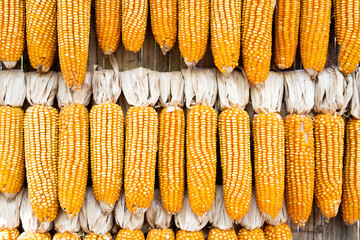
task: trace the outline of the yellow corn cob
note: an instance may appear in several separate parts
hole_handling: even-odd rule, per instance
[[[86,234],[84,238],[84,240],[111,240],[112,238],[111,234],[109,233],[107,233],[103,235],[98,235],[94,233],[89,233],[91,234]]]
[[[58,191],[57,187],[58,181],[58,173],[57,169],[58,159],[58,111],[54,108],[49,106],[35,105],[26,110],[24,122],[25,150],[25,155],[26,171],[28,186],[30,202],[35,215],[40,222],[50,222],[54,220],[57,214],[58,208]]]
[[[344,138],[344,122],[341,116],[337,116],[322,114],[315,115],[314,128],[315,150],[315,198],[316,204],[320,209],[323,215],[328,219],[337,215],[338,209],[341,201],[342,191],[342,177]]]
[[[185,134],[185,117],[184,112],[181,108],[177,108],[175,111],[169,112],[167,108],[164,108],[160,114],[159,150],[158,163],[159,178],[160,192],[163,206],[165,210],[171,213],[176,213],[181,210],[183,201],[185,186],[185,163],[184,156]]]
[[[202,231],[189,232],[184,230],[179,230],[176,235],[176,240],[205,240],[204,236]]]
[[[300,12],[300,4],[301,0],[276,0],[275,19],[275,63],[279,69],[284,69],[289,68],[292,66],[295,59],[298,43],[299,28]]]
[[[240,55],[240,43],[241,35],[240,31],[241,25],[241,8],[242,0],[211,0],[211,47],[214,59],[215,64],[219,70],[223,73],[230,74],[237,65],[238,67],[238,62]]]
[[[95,12],[96,30],[98,42],[100,47],[105,55],[109,55],[117,50],[120,41],[121,19],[121,0],[95,0]]]
[[[121,229],[118,233],[116,237],[116,240],[145,240],[145,237],[142,231],[137,229],[135,230],[131,230]]]
[[[232,240],[237,240],[237,236],[234,230],[235,229],[226,230],[222,230],[218,228],[214,228],[210,229],[207,239],[208,240],[217,240],[221,239]]]
[[[187,120],[186,141],[187,163],[187,184],[188,188],[190,205],[194,213],[198,214],[200,216],[211,209],[215,197],[216,171],[216,142],[217,120],[217,115],[214,109],[205,105],[197,105],[188,111]]]
[[[90,125],[91,137],[90,141],[91,155],[91,168],[92,184],[95,197],[101,204],[104,203],[112,208],[113,208],[120,195],[123,181],[123,162],[124,140],[124,119],[123,112],[120,106],[114,103],[106,103],[93,106],[90,112]]]
[[[179,8],[178,25],[179,23],[178,34],[179,48],[182,55],[184,59],[186,64],[190,67],[195,66],[198,61],[201,60],[204,55],[206,50],[209,32],[209,0],[179,0]]]
[[[284,126],[282,117],[277,113],[261,113],[253,117],[253,124],[254,150],[254,165],[255,185],[256,201],[260,211],[268,215],[272,218],[275,218],[278,214],[281,208],[283,200],[284,190],[285,161],[284,156],[285,151],[284,142]]]
[[[339,65],[339,70],[345,74],[349,74],[353,72],[359,64],[360,58],[360,43],[358,40],[360,36],[360,18],[359,14],[360,10],[360,4],[358,0],[351,1],[347,0],[335,0],[334,3],[335,29],[335,34],[337,42],[340,47],[340,52],[338,57]]]
[[[64,107],[61,111],[59,118],[59,162],[58,166],[59,176],[59,188],[58,186],[60,206],[64,209],[64,211],[71,216],[76,216],[79,212],[83,203],[86,189],[88,171],[89,135],[89,121],[87,109],[84,105],[78,104],[72,104]]]
[[[302,0],[301,4],[300,33],[300,50],[302,63],[304,68],[309,72],[312,77],[316,77],[317,73],[321,71],[324,67],[326,62],[328,48],[329,36],[330,21],[331,13],[331,0]]]
[[[146,239],[149,240],[175,240],[175,235],[173,231],[173,230],[167,228],[165,229],[160,230],[158,229],[154,229],[150,230],[148,234]]]
[[[252,186],[252,177],[250,147],[250,123],[249,116],[246,111],[236,108],[231,108],[222,112],[219,117],[219,126],[220,146],[221,162],[223,174],[223,184],[225,205],[227,212],[232,219],[237,220],[245,216],[250,206]]]
[[[0,240],[17,240],[19,236],[19,230],[17,229],[2,229],[4,230],[0,230]]]
[[[285,192],[287,208],[292,222],[300,226],[304,226],[310,215],[312,207],[313,199],[315,167],[314,154],[313,120],[310,116],[291,114],[284,119],[285,124],[286,158],[286,185]]]
[[[72,234],[68,232],[64,232],[66,233],[55,233],[54,238],[53,236],[53,240],[81,240],[81,239],[78,235]]]
[[[177,33],[177,0],[150,0],[150,6],[151,26],[154,37],[156,41],[159,45],[162,50],[163,54],[165,54],[172,49],[176,41]]]
[[[58,12],[57,17],[58,42],[59,50],[59,57],[62,74],[68,86],[76,86],[79,88],[85,79],[88,57],[90,26],[90,20],[91,0],[75,0],[71,1],[65,0],[57,0],[57,8]]]
[[[57,38],[56,34],[57,29],[56,22],[56,0],[26,0],[26,32],[27,48],[31,65],[40,72],[48,72],[53,64],[54,59],[57,51]]]
[[[290,227],[286,224],[283,224],[279,225],[273,226],[269,225],[266,225],[264,229],[264,233],[265,237],[266,240],[292,240],[292,235]]]
[[[25,233],[27,234],[23,235],[21,239],[28,240],[51,240],[51,236],[50,233]]]
[[[266,80],[270,70],[272,43],[272,26],[273,16],[274,0],[262,0],[256,1],[248,0],[244,0],[243,4],[242,21],[242,49],[244,69],[248,79],[253,85],[260,85]]]
[[[1,106],[0,109],[0,191],[4,193],[8,193],[13,194],[19,192],[23,186],[25,175],[24,143],[24,113],[22,109],[8,106]]]
[[[242,228],[238,233],[238,240],[265,240],[265,238],[263,230],[260,228],[259,228],[252,230],[248,230],[244,228]]]
[[[158,116],[156,111],[151,107],[140,107],[136,106],[129,109],[126,116],[126,133],[125,156],[125,181],[124,186],[125,190],[126,204],[131,212],[135,212],[139,208],[149,208],[154,194],[155,176],[158,128]]]
[[[360,119],[351,118],[346,125],[346,150],[344,166],[344,179],[342,201],[341,208],[342,212],[342,216],[344,220],[347,224],[353,224],[357,222],[360,218],[360,205],[359,201],[360,197],[360,182],[358,178],[360,170],[360,160],[359,162],[360,152],[359,146],[360,142]]]
[[[22,56],[25,45],[25,0],[1,0],[0,5],[0,61],[3,61],[7,69],[15,67],[16,63]]]
[[[122,0],[121,4],[122,10],[122,41],[124,46],[127,51],[138,52],[141,48],[144,42],[145,38],[147,22],[148,8],[148,0],[131,0],[133,1],[126,0]]]

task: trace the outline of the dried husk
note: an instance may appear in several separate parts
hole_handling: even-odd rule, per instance
[[[25,75],[23,71],[21,70],[8,70],[4,71],[0,71],[0,106],[22,107],[25,99],[26,90],[25,83]]]
[[[26,90],[26,97],[30,105],[37,105],[52,106],[58,89],[58,73],[54,72],[55,71],[51,71],[47,73],[29,72],[25,74]]]

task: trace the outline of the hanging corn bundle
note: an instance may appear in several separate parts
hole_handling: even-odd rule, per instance
[[[200,216],[211,209],[215,196],[216,174],[216,164],[217,160],[216,145],[217,119],[217,114],[213,106],[214,106],[217,94],[216,71],[212,69],[196,70],[187,69],[182,71],[185,81],[185,89],[186,105],[189,110],[187,116],[186,143],[187,165],[187,184],[190,204],[193,211]]]
[[[113,226],[113,214],[112,212],[108,214],[103,214],[99,202],[95,198],[94,193],[91,187],[87,187],[86,190],[84,202],[79,215],[79,219],[82,230],[86,233],[84,240],[111,240],[112,238],[110,231]]]
[[[26,36],[27,48],[31,66],[39,72],[48,72],[53,64],[57,51],[57,11],[56,7],[57,1],[55,0],[26,0]]]
[[[127,71],[121,73],[122,87],[126,100],[131,106],[127,112],[126,119],[126,132],[125,155],[125,171],[124,186],[125,190],[126,204],[131,212],[145,212],[150,206],[154,193],[155,179],[156,157],[158,146],[158,115],[153,107],[157,101],[160,93],[159,79],[157,73],[144,68],[139,68]]]
[[[312,209],[314,188],[315,169],[314,150],[313,119],[309,114],[314,104],[315,86],[309,75],[303,70],[284,73],[285,80],[286,103],[288,114],[284,119],[285,127],[285,140],[286,144],[285,149],[286,162],[285,181],[285,193],[287,208],[292,222],[303,227],[308,220]]]
[[[27,99],[31,106],[26,110],[24,122],[25,150],[25,159],[28,188],[31,205],[35,215],[41,222],[50,222],[54,220],[57,214],[58,208],[58,172],[57,168],[58,162],[58,111],[52,106],[58,86],[58,74],[54,72],[50,72],[43,74],[35,72],[30,72],[25,75],[26,83]]]
[[[284,85],[284,78],[283,73],[270,72],[269,76],[262,88],[251,87],[251,96],[253,107],[257,115],[254,116],[253,123],[254,153],[254,168],[255,190],[257,204],[262,214],[269,218],[275,218],[279,213],[283,201],[285,176],[285,150],[284,123],[282,117],[279,113],[281,108]]]
[[[99,202],[101,208],[104,213],[110,213],[113,209],[120,195],[123,181],[124,135],[124,118],[122,108],[116,103],[121,93],[121,86],[117,68],[114,70],[100,70],[94,71],[92,82],[93,90],[93,95],[95,104],[92,108],[89,115],[90,119],[90,129],[91,173],[93,190],[96,198]]]
[[[130,211],[126,204],[126,198],[124,192],[122,192],[118,201],[115,206],[114,213],[116,222],[121,228],[116,236],[116,240],[145,240],[145,237],[142,231],[140,230],[143,224],[144,220],[144,212],[137,212],[134,214]]]
[[[268,240],[292,240],[292,234],[289,225],[287,225],[288,219],[288,213],[286,207],[285,201],[284,200],[282,207],[282,208],[278,215],[273,219],[266,220],[267,225],[264,227],[264,231],[265,239]]]
[[[184,197],[182,208],[180,212],[175,215],[175,224],[179,229],[176,234],[176,240],[185,240],[189,239],[196,240],[205,240],[202,230],[208,222],[208,218],[206,213],[201,216],[199,216],[193,212],[190,205],[188,192],[186,190]]]
[[[314,128],[315,150],[315,202],[327,220],[336,216],[340,205],[342,193],[344,138],[344,121],[342,116],[351,97],[352,93],[352,83],[347,84],[345,79],[338,69],[329,68],[323,70],[319,75],[315,85],[315,98],[314,111],[319,114],[315,115]]]
[[[0,3],[0,61],[2,61],[6,68],[10,69],[16,66],[17,61],[19,61],[23,53],[25,45],[25,0],[2,0]]]
[[[20,190],[16,196],[12,199],[8,201],[4,195],[0,193],[0,239],[5,240],[17,240],[19,236],[19,230],[18,230],[20,223],[20,205],[22,200],[23,190]]]
[[[160,192],[163,206],[167,212],[175,214],[180,211],[182,206],[185,187],[185,154],[184,150],[185,144],[185,117],[184,110],[182,109],[184,94],[184,81],[181,72],[165,72],[163,73],[158,73],[160,78],[160,103],[163,108],[160,114],[159,121],[160,126],[159,130],[159,144],[158,165]]]
[[[149,209],[147,210],[146,215],[146,219],[152,229],[148,232],[147,236],[147,240],[174,240],[175,236],[173,231],[170,227],[172,218],[172,215],[168,213],[166,209],[164,209],[160,195],[160,190],[156,189],[154,194],[154,198]]]
[[[79,212],[83,203],[86,187],[88,175],[89,143],[89,119],[86,107],[89,103],[91,98],[91,74],[87,73],[85,80],[81,86],[81,91],[75,88],[69,89],[60,74],[59,81],[59,87],[57,95],[58,104],[61,109],[59,116],[59,151],[58,174],[59,181],[58,186],[60,207],[71,217],[76,216]]]
[[[59,210],[59,212],[55,220],[54,219],[55,230],[57,231],[53,237],[53,240],[81,240],[81,228],[79,220],[79,215],[76,216],[72,218],[69,217],[68,213],[62,210]]]
[[[49,232],[53,227],[53,222],[45,222],[41,223],[33,212],[31,204],[31,199],[29,199],[28,189],[25,189],[22,197],[20,209],[20,218],[24,232],[20,235],[18,239],[25,240],[31,240],[35,239],[46,240],[51,240],[51,236]]]
[[[348,224],[353,224],[360,220],[360,182],[359,178],[360,166],[360,151],[358,150],[360,145],[360,75],[360,69],[356,69],[354,73],[348,76],[349,78],[353,78],[354,82],[353,95],[349,106],[349,110],[351,117],[348,121],[346,125],[346,145],[344,166],[343,187],[342,201],[341,208],[343,220]]]
[[[13,199],[23,186],[25,175],[24,142],[24,112],[21,108],[24,102],[26,90],[25,88],[24,71],[0,71],[0,190],[5,196],[8,199]]]
[[[220,147],[221,163],[223,175],[224,200],[227,212],[233,220],[238,220],[246,214],[249,208],[251,199],[252,179],[252,172],[250,148],[250,121],[248,113],[244,110],[249,100],[249,92],[250,84],[244,75],[240,72],[233,72],[228,79],[223,74],[217,73],[219,96],[219,107],[222,112],[219,117],[219,125]]]
[[[265,240],[264,232],[261,228],[264,223],[265,220],[258,208],[256,202],[257,202],[255,196],[255,191],[252,191],[252,196],[249,210],[243,218],[241,218],[239,222],[242,228],[239,230],[238,235],[238,240]]]
[[[216,187],[216,191],[214,203],[211,209],[207,214],[210,223],[212,227],[207,238],[209,240],[225,239],[230,240],[237,240],[237,236],[234,230],[233,225],[233,221],[227,213],[225,206],[224,197],[223,187],[219,185]]]

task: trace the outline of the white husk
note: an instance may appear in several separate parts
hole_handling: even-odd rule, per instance
[[[285,196],[282,205],[282,207],[280,211],[277,216],[273,219],[266,214],[263,214],[263,215],[265,219],[266,223],[274,226],[276,225],[280,225],[286,223],[288,220],[289,215],[288,214],[287,207],[286,209]]]
[[[118,77],[119,73],[117,71],[113,70],[100,70],[102,69],[96,70],[97,68],[96,66],[93,73],[92,80],[93,96],[95,104],[114,103],[116,103],[121,93],[121,82],[120,77]]]
[[[160,193],[160,189],[155,189],[154,193],[154,197],[149,208],[146,213],[146,219],[149,224],[152,228],[158,229],[162,229],[169,228],[171,223],[172,215],[167,212],[164,208],[162,204]]]
[[[283,73],[279,72],[270,72],[268,77],[262,86],[251,86],[251,93],[252,107],[256,113],[269,113],[280,112],[281,108],[282,101],[284,88],[284,77]]]
[[[300,115],[309,113],[313,107],[314,103],[315,90],[315,86],[314,81],[312,81],[308,73],[304,70],[298,70],[296,71],[290,71],[284,73],[285,81],[285,94],[286,104],[287,110],[289,114],[298,114]]]
[[[360,119],[360,90],[359,92],[360,86],[360,68],[357,68],[352,74],[348,75],[348,78],[352,78],[353,80],[353,95],[350,102],[349,109],[351,115],[357,119]]]
[[[158,72],[154,71],[144,68],[138,68],[126,71],[120,73],[120,77],[122,85],[122,89],[126,99],[129,104],[133,106],[154,106],[158,100],[160,93],[160,85],[159,76]]]
[[[109,232],[113,225],[113,213],[106,215],[102,213],[100,206],[98,202],[95,198],[93,191],[91,187],[87,187],[83,204],[81,209],[79,218],[80,224],[83,230],[87,233],[94,233],[98,235],[103,235]]]
[[[212,225],[212,227],[218,228],[222,230],[228,230],[232,228],[233,228],[233,221],[229,216],[227,212],[225,207],[224,196],[223,188],[221,185],[217,185],[216,188],[216,193],[214,202],[212,207],[208,213],[208,217],[209,221]]]
[[[180,71],[176,71],[172,72],[160,72],[158,73],[160,81],[160,94],[159,101],[162,107],[168,107],[173,106],[171,107],[183,106],[184,102],[184,79]]]
[[[29,72],[25,74],[26,90],[26,97],[30,105],[39,105],[52,106],[58,87],[58,73],[51,71],[47,73]]]
[[[208,218],[207,213],[204,213],[203,216],[199,216],[192,211],[189,200],[188,192],[186,190],[184,197],[184,199],[181,211],[175,215],[175,223],[178,228],[182,230],[194,232],[199,231],[205,227],[208,222]]]
[[[251,85],[246,77],[242,72],[238,71],[234,71],[227,77],[219,71],[217,73],[217,78],[219,97],[219,106],[220,110],[225,110],[234,107],[242,109],[245,109],[246,105],[248,104],[249,100],[250,91],[249,90]]]
[[[114,212],[116,223],[121,227],[119,228],[131,230],[141,229],[142,226],[144,221],[144,212],[138,211],[134,214],[129,211],[126,205],[125,196],[124,192],[123,190],[118,201],[115,206]]]
[[[341,72],[336,68],[328,68],[321,71],[318,75],[315,85],[315,99],[314,110],[316,113],[320,113],[332,115],[337,114],[341,116],[345,112],[347,105],[351,98],[353,90],[352,78],[345,78]]]
[[[40,223],[37,219],[31,207],[30,201],[27,188],[26,190],[25,188],[22,197],[20,209],[20,217],[22,225],[23,228],[25,232],[21,234],[22,235],[18,238],[21,239],[23,234],[30,233],[45,233],[52,229],[53,225],[53,222],[46,222]]]
[[[7,200],[5,196],[1,193],[0,194],[0,231],[6,228],[7,229],[15,229],[19,227],[20,223],[20,205],[22,200],[23,190],[22,190],[11,200]]]
[[[185,82],[185,90],[186,108],[190,108],[195,105],[201,104],[213,107],[215,103],[217,94],[216,69],[183,69],[182,72]]]
[[[74,103],[79,104],[86,106],[90,103],[92,89],[91,84],[91,80],[92,74],[88,71],[85,76],[84,82],[82,83],[80,91],[76,86],[69,89],[69,88],[65,82],[61,73],[59,73],[59,83],[57,95],[58,104],[61,109],[65,106],[70,105]]]
[[[59,211],[55,220],[54,219],[55,230],[60,233],[63,233],[68,232],[72,234],[76,234],[76,235],[80,236],[79,231],[80,233],[81,228],[79,220],[79,215],[76,216],[72,218],[70,218],[66,212],[61,209],[59,209]]]
[[[25,99],[26,88],[25,85],[25,75],[23,71],[21,70],[8,70],[4,71],[0,71],[0,106],[22,107]]]
[[[248,230],[253,230],[262,227],[262,224],[263,226],[265,220],[259,210],[257,206],[254,189],[252,192],[252,196],[250,205],[249,210],[246,215],[242,218],[239,220],[240,225]]]

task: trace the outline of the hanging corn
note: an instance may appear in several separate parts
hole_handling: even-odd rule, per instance
[[[80,233],[81,235],[81,228],[79,220],[79,215],[76,216],[72,218],[69,218],[68,213],[62,210],[59,210],[59,212],[54,222],[56,232],[52,239],[55,240],[65,240],[63,239],[70,240],[81,240]]]
[[[265,239],[268,240],[280,240],[278,239],[285,240],[293,240],[291,230],[288,224],[287,225],[288,219],[288,213],[286,207],[285,200],[283,201],[282,207],[279,213],[274,219],[270,219],[266,220],[267,225],[264,227],[264,231]]]

